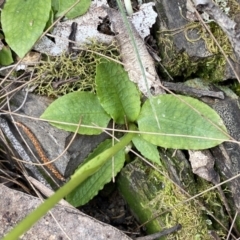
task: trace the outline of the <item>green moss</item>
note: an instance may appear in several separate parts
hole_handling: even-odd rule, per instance
[[[212,82],[218,82],[223,79],[226,61],[220,50],[217,46],[214,41],[209,35],[203,28],[200,23],[190,23],[179,29],[175,29],[171,31],[161,31],[159,34],[159,44],[161,49],[161,54],[162,62],[164,66],[172,77],[181,76],[185,78],[194,77],[200,77],[204,79],[208,80]],[[201,39],[204,40],[206,48],[211,55],[207,57],[203,58],[193,58],[189,57],[186,51],[178,51],[173,42],[173,35],[183,32],[185,36],[186,40],[193,43]],[[227,37],[217,24],[212,21],[209,25],[211,31],[222,48],[227,56],[232,56],[232,50],[231,45]],[[197,31],[199,35],[199,39],[189,39],[187,36],[188,31],[192,31],[193,30]]]
[[[92,43],[83,47],[87,50],[83,50],[76,56],[65,54],[60,55],[62,56],[52,57],[48,57],[46,61],[43,61],[40,65],[35,68],[36,78],[32,85],[37,86],[34,92],[40,95],[45,95],[53,97],[64,95],[71,92],[78,91],[95,91],[95,83],[96,65],[101,61],[101,57],[99,54],[110,57],[114,59],[119,59],[119,53],[117,47],[113,44],[109,46],[99,43],[92,41]]]
[[[233,0],[228,0],[227,8],[228,6],[230,9],[229,14],[230,16],[234,16],[239,13],[240,13],[240,6],[238,2],[239,1]]]
[[[163,213],[159,216],[161,219],[162,223],[166,228],[171,227],[178,223],[182,224],[182,229],[175,234],[167,237],[166,239],[182,239],[186,240],[199,239],[209,240],[212,239],[208,232],[211,227],[212,222],[206,215],[203,209],[200,208],[198,204],[194,201],[187,201],[187,196],[183,194],[179,188],[177,187],[167,178],[155,171],[150,174],[151,176],[150,181],[156,181],[156,179],[164,186],[155,197],[148,203],[151,208],[159,209],[158,213]],[[216,200],[216,198],[212,198],[216,194],[211,192],[208,196],[209,199]],[[155,182],[153,185],[157,184]]]
[[[238,81],[237,81],[233,83],[230,87],[231,90],[239,96],[240,96],[240,85]]]
[[[222,80],[223,79],[226,62],[226,60],[220,55],[214,55],[214,56],[206,58],[206,59],[200,61],[198,67],[197,72],[196,70],[196,75],[201,78],[210,82],[218,82]]]
[[[170,235],[162,239],[179,239],[188,240],[197,239],[208,240],[212,239],[209,233],[209,230],[213,230],[225,240],[227,233],[222,230],[222,229],[208,213],[205,208],[206,207],[223,225],[228,226],[229,220],[225,213],[217,189],[208,191],[196,200],[189,200],[189,197],[177,186],[170,180],[164,167],[157,165],[158,171],[152,168],[147,166],[139,160],[135,160],[135,161],[127,165],[121,172],[118,178],[118,186],[122,195],[123,195],[133,213],[142,225],[143,223],[149,234],[161,231],[165,228],[172,227],[179,223],[182,225],[182,229],[175,233]],[[192,192],[188,193],[193,196],[213,186],[206,181],[197,177],[197,181],[191,181],[185,184],[186,188]],[[204,207],[201,207],[197,201],[201,202]]]

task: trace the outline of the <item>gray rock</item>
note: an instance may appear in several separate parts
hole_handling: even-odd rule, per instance
[[[73,136],[73,134],[56,128],[45,122],[37,120],[42,114],[47,107],[52,101],[52,100],[46,97],[41,97],[33,94],[29,94],[25,103],[22,107],[17,113],[21,115],[13,115],[13,122],[14,121],[22,123],[29,128],[36,137],[40,143],[44,151],[49,159],[52,160],[56,158],[60,155],[62,156],[54,162],[55,165],[60,172],[67,178],[74,172],[77,167],[96,146],[108,137],[106,134],[103,134],[91,137],[92,136],[77,135],[68,149],[64,154],[62,154]],[[16,131],[12,128],[13,134],[15,134],[30,157],[34,161],[33,153],[39,160],[39,157],[35,148],[27,136],[23,134],[24,138],[29,145],[31,150],[28,149],[19,136]],[[12,110],[16,109],[22,104],[24,97],[24,93],[22,92],[17,93],[12,100]],[[7,118],[10,122],[12,119]],[[50,173],[53,178],[53,174]]]
[[[98,221],[86,215],[75,209],[57,205],[50,211],[52,212],[46,215],[33,226],[21,239],[28,240],[64,239],[69,239],[73,240],[82,239],[88,240],[93,239],[99,240],[110,239],[119,239],[126,240],[131,238],[128,237],[120,231],[113,227]],[[25,217],[41,203],[41,200],[32,196],[8,188],[3,185],[0,185],[0,223],[1,221],[0,230],[0,239],[15,226],[19,222]],[[52,219],[51,213],[56,219],[57,223]]]
[[[162,64],[169,72],[172,78],[181,76],[187,78],[193,75],[199,77],[212,81],[222,81],[231,78],[236,78],[234,73],[220,51],[216,46],[214,51],[208,49],[213,49],[210,45],[214,45],[212,38],[209,34],[203,34],[206,30],[202,27],[200,23],[195,22],[197,19],[194,13],[187,10],[187,0],[164,0],[156,2],[156,7],[158,14],[157,29],[156,34],[160,51],[160,56],[162,60]],[[215,38],[220,39],[225,37],[224,32],[220,37],[215,35],[220,34],[220,26],[219,30],[214,32]],[[226,46],[220,46],[231,51],[231,45],[224,44]],[[188,18],[190,14],[193,15],[193,19]],[[239,67],[236,64],[235,67]],[[217,23],[215,28],[217,28]]]

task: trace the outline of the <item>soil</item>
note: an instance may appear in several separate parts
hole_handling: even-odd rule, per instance
[[[98,195],[85,205],[79,208],[79,210],[88,215],[98,220],[111,225],[124,232],[125,234],[134,239],[134,238],[146,235],[143,228],[141,227],[135,218],[130,211],[126,203],[119,193],[117,189],[115,188],[114,184],[109,184],[101,191],[100,191]],[[109,193],[109,187],[115,189]]]

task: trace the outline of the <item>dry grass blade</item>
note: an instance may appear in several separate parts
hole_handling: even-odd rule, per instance
[[[149,96],[150,89],[154,95],[160,94],[164,92],[161,87],[161,83],[159,78],[155,69],[155,64],[146,47],[144,42],[137,32],[133,25],[129,22],[132,32],[134,36],[134,40],[141,58],[147,81],[147,84],[144,79],[145,77],[142,72],[141,68],[139,64],[139,61],[134,51],[132,44],[132,40],[128,33],[127,27],[124,23],[120,13],[112,8],[102,7],[106,10],[111,22],[113,29],[116,34],[115,38],[116,38],[120,47],[121,55],[125,70],[127,71],[129,76],[130,80],[137,84],[140,90],[145,96]]]

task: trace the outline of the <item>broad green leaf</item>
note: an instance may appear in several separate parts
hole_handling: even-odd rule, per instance
[[[122,168],[124,164],[125,158],[124,150],[120,150],[114,157],[114,164],[109,158],[108,160],[99,170],[88,178],[80,185],[68,195],[67,194],[66,200],[74,206],[77,207],[83,205],[89,201],[96,195],[97,195],[98,191],[102,189],[106,183],[110,182],[113,175],[116,176],[116,175]],[[91,153],[84,163],[83,165],[87,162],[95,157],[99,154],[110,148],[112,145],[112,140],[108,139],[109,140],[106,140],[102,143],[95,149],[93,153]],[[112,174],[113,168],[114,170],[114,174]],[[81,164],[79,168],[81,168]]]
[[[130,81],[127,73],[122,66],[114,62],[110,61],[105,61],[97,66],[96,77],[96,83],[98,96],[101,104],[107,113],[114,119],[116,123],[123,124],[127,121],[132,122],[136,121],[140,111],[140,96],[138,91],[135,85]]]
[[[146,101],[143,106],[138,120],[139,131],[144,132],[151,132],[157,134],[141,134],[144,139],[156,145],[167,148],[182,149],[205,149],[213,147],[229,139],[226,133],[227,131],[222,120],[214,110],[207,105],[193,98],[184,96],[177,95],[176,97],[172,95],[162,95],[152,98],[152,103],[156,110],[156,115],[153,111],[149,100]],[[159,118],[160,130],[158,126],[155,115]],[[194,109],[190,108],[187,104],[191,105]],[[163,134],[170,134],[168,136]],[[199,113],[194,110],[195,108]],[[211,121],[210,123],[207,119]],[[176,136],[181,135],[183,136]]]
[[[141,154],[146,158],[155,163],[160,164],[160,158],[158,150],[156,145],[154,145],[151,143],[147,141],[140,136],[136,135],[132,140],[132,141],[134,145]]]
[[[106,127],[110,119],[110,118],[101,106],[97,97],[97,96],[92,93],[86,92],[73,92],[75,93],[70,93],[58,99],[51,104],[45,111],[42,115],[41,118],[49,121],[52,125],[64,130],[74,132],[76,131],[76,126],[74,126],[50,122],[53,121],[58,121],[62,122],[78,124],[81,118],[81,125],[88,125],[97,126],[102,127]],[[101,130],[92,128],[82,127],[79,128],[79,133],[82,134],[92,135],[96,135],[102,132]]]
[[[10,49],[8,48],[10,47],[4,46],[0,52],[0,65],[2,65],[6,66],[11,64],[12,63],[13,63],[12,53]]]
[[[40,36],[43,31],[46,24],[48,20],[51,7],[51,0],[36,0],[38,1],[29,0],[25,1],[21,0],[7,0],[2,11],[2,19],[1,17],[3,31],[5,35],[5,40],[13,50],[17,53],[19,57],[23,57],[29,51]]]
[[[78,4],[71,9],[65,16],[69,19],[72,19],[82,15],[86,13],[89,8],[91,4],[91,0],[80,0]],[[61,15],[65,13],[64,12],[77,2],[77,0],[60,0],[57,2],[59,2],[58,9],[58,13],[56,14],[56,18],[57,17],[63,16]],[[56,2],[55,5],[56,7]]]

